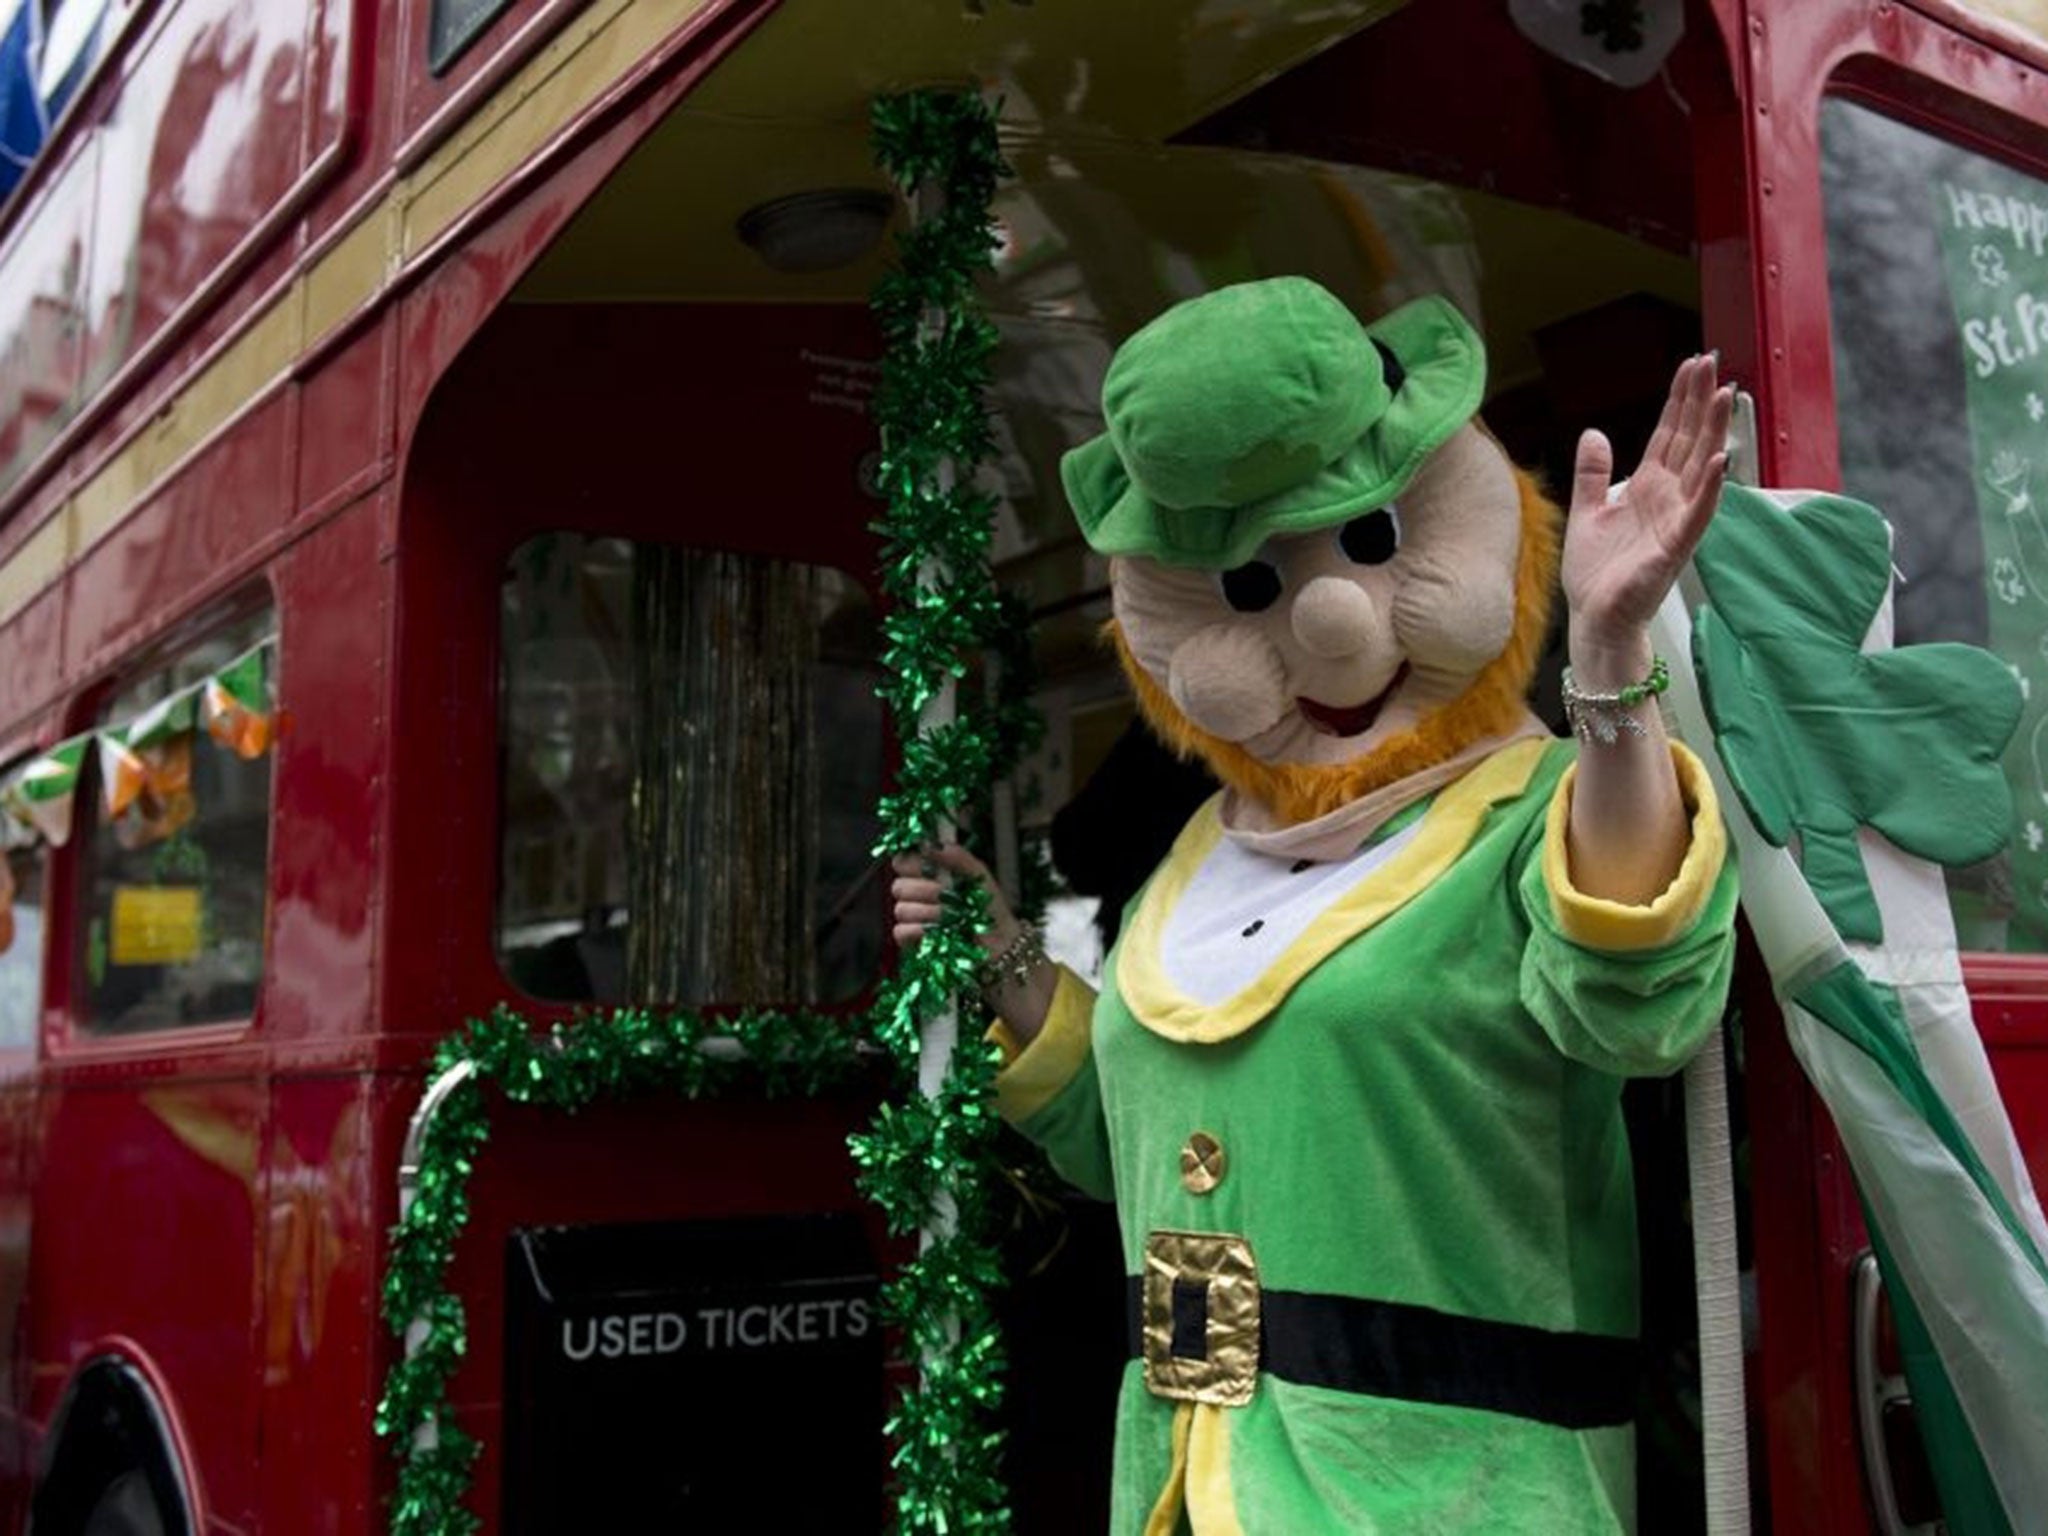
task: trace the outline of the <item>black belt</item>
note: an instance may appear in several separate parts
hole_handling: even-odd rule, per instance
[[[1576,1430],[1625,1424],[1635,1417],[1638,1374],[1637,1341],[1602,1335],[1564,1332],[1445,1313],[1421,1306],[1335,1295],[1260,1289],[1259,1370],[1292,1383],[1377,1397],[1493,1411]],[[1142,1356],[1142,1279],[1129,1277],[1130,1338],[1133,1355]],[[1201,1329],[1175,1327],[1174,1354],[1200,1349]]]

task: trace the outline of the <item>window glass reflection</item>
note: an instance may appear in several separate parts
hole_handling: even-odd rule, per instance
[[[562,533],[531,540],[512,557],[502,592],[502,826],[498,945],[508,976],[525,991],[551,1001],[783,1003],[848,999],[872,981],[881,953],[881,865],[873,858],[883,742],[874,621],[865,593],[849,576],[830,568]]]
[[[247,1020],[255,1013],[265,949],[273,704],[277,684],[273,616],[266,611],[222,629],[120,692],[106,706],[79,775],[76,813],[81,851],[81,1023],[93,1033],[122,1033]]]

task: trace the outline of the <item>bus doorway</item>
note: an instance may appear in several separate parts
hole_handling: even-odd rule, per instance
[[[1292,271],[1314,276],[1367,318],[1428,292],[1448,295],[1483,331],[1491,363],[1485,419],[1518,460],[1563,485],[1579,429],[1603,427],[1624,461],[1641,450],[1676,362],[1746,320],[1738,292],[1739,208],[1730,187],[1696,181],[1692,167],[1740,132],[1730,73],[1713,18],[1695,14],[1652,86],[1624,92],[1531,44],[1495,6],[1459,0],[1348,17],[1265,72],[1252,66],[1285,28],[1248,31],[1236,77],[1125,79],[1121,95],[1077,86],[1088,66],[1115,67],[1086,37],[1065,37],[1006,98],[1005,152],[1017,175],[998,193],[999,248],[986,299],[1003,335],[993,399],[998,579],[1028,604],[1047,740],[1013,785],[1017,846],[993,851],[1011,870],[1045,870],[1059,955],[1085,975],[1098,970],[1122,900],[1144,875],[1204,786],[1147,744],[1098,632],[1108,615],[1107,568],[1079,539],[1058,484],[1059,455],[1099,428],[1099,381],[1115,344],[1172,302],[1241,279]],[[884,260],[861,127],[863,90],[912,75],[937,34],[843,36],[857,67],[824,79],[795,52],[820,46],[791,5],[648,136],[541,256],[494,327],[489,378],[585,372],[610,402],[592,408],[646,455],[629,502],[649,532],[731,542],[792,561],[830,561],[865,517],[855,444],[878,350],[859,306]],[[1019,1147],[1011,1260],[1011,1484],[1020,1530],[1098,1529],[1105,1523],[1112,1396],[1123,1367],[1120,1261],[1108,1212],[1063,1192]],[[1700,1505],[1684,1162],[1675,1090],[1644,1089],[1636,1120],[1651,1354],[1641,1422],[1644,1528],[1697,1529]],[[1118,868],[1090,867],[1104,825],[1126,834],[1153,809],[1159,847],[1129,847]],[[712,403],[773,376],[772,409],[732,420]],[[569,431],[583,464],[609,456],[615,436]],[[614,376],[594,362],[620,337],[641,361]],[[997,14],[980,37],[994,49],[1021,21]],[[1496,102],[1497,117],[1444,110],[1456,98]],[[1558,721],[1553,660],[1537,705]],[[537,409],[520,430],[562,432]],[[1738,377],[1747,342],[1722,341]]]

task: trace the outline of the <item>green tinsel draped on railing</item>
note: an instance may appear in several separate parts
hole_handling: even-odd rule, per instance
[[[538,1032],[519,1014],[502,1007],[441,1043],[431,1063],[434,1079],[467,1061],[472,1075],[453,1090],[426,1126],[413,1199],[394,1230],[383,1284],[382,1315],[393,1334],[413,1346],[392,1365],[374,1421],[378,1434],[392,1439],[402,1460],[389,1523],[394,1536],[456,1536],[479,1528],[466,1503],[479,1447],[450,1414],[449,1383],[468,1345],[465,1307],[447,1288],[448,1269],[469,1214],[468,1183],[489,1135],[486,1089],[514,1102],[573,1113],[596,1103],[655,1093],[698,1099],[747,1085],[774,1093],[812,1095],[851,1079],[861,1055],[844,1018],[812,1013],[758,1011],[722,1016],[623,1009]],[[713,1038],[733,1039],[740,1048],[730,1060],[701,1049]]]
[[[864,1034],[855,1020],[808,1012],[749,1011],[735,1016],[623,1009],[539,1032],[505,1008],[447,1038],[433,1055],[433,1075],[470,1067],[425,1126],[413,1195],[392,1233],[383,1290],[383,1318],[402,1345],[375,1416],[400,1463],[389,1523],[394,1536],[465,1536],[479,1525],[466,1504],[479,1447],[452,1418],[448,1386],[469,1344],[462,1301],[447,1289],[448,1270],[468,1216],[468,1182],[488,1138],[488,1096],[570,1112],[635,1093],[706,1097],[742,1085],[810,1095],[848,1081],[872,1043],[895,1065],[898,1090],[852,1147],[860,1184],[898,1235],[943,1227],[887,1285],[883,1306],[922,1373],[890,1416],[898,1526],[903,1533],[991,1533],[1009,1528],[994,1415],[1001,1396],[1002,1346],[989,1297],[1001,1279],[989,1220],[997,1123],[989,1093],[992,1051],[964,1042],[936,1094],[915,1088],[922,1027],[948,1005],[960,1009],[963,1042],[979,1040],[978,975],[988,898],[972,886],[948,893],[939,923],[882,988]],[[888,350],[874,406],[883,452],[884,694],[904,749],[897,782],[881,803],[880,856],[919,848],[955,819],[987,804],[990,787],[1036,739],[1017,604],[999,600],[987,566],[993,504],[975,474],[994,449],[983,402],[997,332],[981,310],[974,283],[992,264],[991,198],[1004,174],[993,113],[978,94],[924,91],[882,99],[873,110],[876,161],[921,208],[901,237],[899,262],[873,295]],[[955,719],[926,728],[919,720],[928,703],[990,653],[1001,666],[995,690],[962,690]],[[736,1060],[705,1053],[714,1037],[737,1042]]]

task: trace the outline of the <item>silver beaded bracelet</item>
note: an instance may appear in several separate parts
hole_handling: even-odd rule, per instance
[[[979,974],[980,986],[985,993],[997,992],[1006,986],[1023,986],[1036,969],[1047,960],[1042,931],[1034,923],[1023,923],[1014,937],[1000,952],[984,961]]]
[[[1568,723],[1580,740],[1613,746],[1624,733],[1640,738],[1648,735],[1644,723],[1631,712],[1638,705],[1663,693],[1669,686],[1669,671],[1664,658],[1655,655],[1647,678],[1610,693],[1588,693],[1579,689],[1570,666],[1565,667],[1562,680],[1562,699]]]

